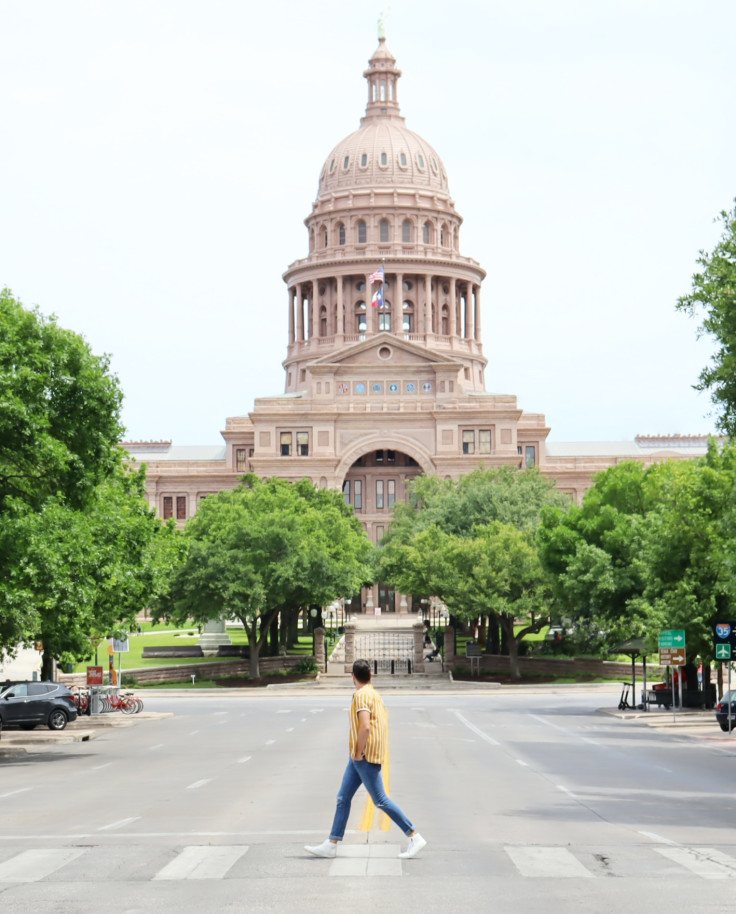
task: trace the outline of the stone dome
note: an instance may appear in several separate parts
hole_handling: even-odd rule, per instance
[[[381,37],[376,51],[369,62],[369,68],[364,74],[368,82],[368,103],[360,128],[338,143],[327,157],[320,176],[318,197],[322,198],[334,193],[367,186],[413,188],[448,198],[449,190],[445,169],[440,157],[428,142],[405,126],[404,118],[400,116],[396,87],[401,71],[397,69],[395,59],[385,44],[385,38]]]

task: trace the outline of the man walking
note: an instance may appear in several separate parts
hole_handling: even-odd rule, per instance
[[[408,848],[398,856],[402,858],[413,858],[428,843],[414,828],[403,812],[385,793],[381,772],[381,767],[385,759],[388,742],[387,713],[382,698],[372,686],[370,664],[365,660],[356,660],[353,665],[352,674],[355,688],[350,709],[349,759],[337,798],[336,810],[330,835],[322,844],[304,847],[308,852],[319,857],[336,857],[337,843],[343,838],[351,807],[351,800],[362,783],[377,809],[383,811],[409,838]]]

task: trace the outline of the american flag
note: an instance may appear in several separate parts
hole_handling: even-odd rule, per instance
[[[371,284],[381,282],[379,283],[384,283],[384,267],[383,265],[370,276],[369,280]]]
[[[379,287],[374,294],[372,298],[372,305],[374,308],[383,307],[383,292],[382,287]]]

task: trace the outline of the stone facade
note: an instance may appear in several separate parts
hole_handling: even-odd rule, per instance
[[[379,541],[390,520],[392,505],[404,498],[407,484],[420,472],[456,478],[478,466],[536,466],[578,501],[596,473],[622,460],[636,459],[649,463],[668,457],[690,458],[704,453],[706,439],[672,436],[621,443],[547,444],[549,429],[544,415],[522,412],[514,396],[485,391],[481,291],[485,273],[478,262],[460,253],[461,216],[456,211],[441,158],[425,140],[407,128],[399,110],[398,84],[401,74],[382,37],[366,71],[368,102],[359,129],[332,148],[321,172],[317,197],[306,220],[309,256],[290,264],[283,277],[287,286],[288,332],[284,394],[256,399],[250,414],[226,419],[224,446],[182,449],[169,442],[125,442],[135,460],[148,464],[148,497],[162,516],[186,521],[206,494],[235,485],[244,472],[295,480],[308,477],[318,486],[342,489],[374,541]],[[375,591],[369,601],[392,609],[393,595]]]

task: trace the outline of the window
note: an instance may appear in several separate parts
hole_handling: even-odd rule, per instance
[[[375,460],[376,464],[383,464],[384,460],[384,450],[377,450],[375,453]]]
[[[376,509],[384,509],[384,480],[376,480]]]
[[[169,519],[174,517],[178,520],[186,519],[187,513],[186,509],[187,503],[186,496],[163,496],[163,519]]]
[[[387,220],[384,219],[379,222],[379,238],[380,242],[389,242],[389,224]]]
[[[387,489],[388,507],[390,508],[394,507],[395,503],[395,497],[396,485],[395,480],[387,480]]]
[[[356,510],[362,510],[363,505],[362,500],[362,480],[354,480],[354,494],[353,505]]]
[[[491,432],[489,428],[488,430],[479,430],[479,453],[484,454],[491,454]]]
[[[412,225],[410,220],[404,220],[402,224],[402,243],[410,243],[412,240]]]
[[[462,453],[466,455],[471,455],[475,453],[475,432],[472,430],[465,430],[462,434]]]
[[[391,330],[391,317],[390,313],[381,312],[379,315],[379,330],[387,332]]]
[[[246,448],[237,448],[235,456],[236,456],[236,472],[245,472],[247,467],[246,454]]]
[[[322,306],[320,310],[320,337],[327,337],[327,311],[325,306]]]
[[[387,463],[394,464],[396,463],[396,452],[393,450],[387,450],[386,455]]]
[[[309,432],[297,432],[296,436],[297,454],[299,456],[308,456],[309,452]]]
[[[384,535],[385,529],[383,525],[377,525],[375,528],[375,542],[379,544]]]
[[[351,486],[349,480],[345,480],[343,484],[342,490],[345,504],[348,505],[350,504],[350,494]]]
[[[536,446],[525,446],[525,464],[526,468],[533,468],[536,464]]]
[[[367,328],[366,315],[365,313],[358,313],[356,316],[356,328],[358,333],[365,333]]]
[[[366,225],[365,221],[360,220],[357,226],[357,244],[365,244],[367,239],[367,234]]]
[[[403,328],[404,332],[410,333],[412,330],[412,325],[413,323],[411,314],[406,314],[406,312],[403,316]]]
[[[280,432],[280,456],[291,456],[292,448],[292,432]]]
[[[417,154],[417,161],[420,169],[424,169],[425,165],[424,160],[421,154]]]
[[[361,154],[361,162],[360,160],[361,167],[366,167],[368,162],[368,158],[366,153]]]
[[[400,164],[403,168],[407,167],[407,158],[405,152],[401,152],[400,155]]]
[[[346,233],[344,224],[340,223],[338,227],[338,244],[342,246],[346,245]]]
[[[429,244],[431,240],[431,227],[429,222],[425,222],[423,225],[423,244]]]
[[[386,152],[382,152],[380,158],[380,163],[382,166],[386,166],[388,164],[387,159],[387,154]]]

